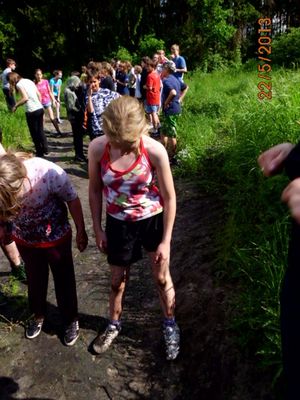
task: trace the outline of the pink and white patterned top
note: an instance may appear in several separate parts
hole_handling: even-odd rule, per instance
[[[26,168],[28,180],[25,180],[25,191],[22,199],[22,207],[20,212],[14,221],[13,237],[16,242],[28,247],[52,247],[64,241],[66,237],[71,234],[71,228],[68,219],[68,211],[65,202],[71,201],[77,198],[77,194],[70,181],[66,172],[60,167],[52,162],[37,157],[24,160],[24,164]]]
[[[140,153],[134,163],[126,171],[117,171],[111,168],[109,150],[110,146],[107,142],[104,153],[100,161],[102,182],[104,187],[103,192],[106,198],[106,210],[108,214],[117,219],[127,221],[136,221],[145,219],[155,215],[163,211],[162,199],[156,186],[154,180],[154,174],[155,172],[141,138],[140,143]]]

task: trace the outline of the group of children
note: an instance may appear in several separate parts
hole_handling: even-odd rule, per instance
[[[72,73],[72,79],[68,80],[64,96],[68,119],[71,123],[74,141],[75,161],[87,161],[83,151],[82,139],[85,133],[89,134],[91,140],[103,134],[101,124],[101,115],[110,101],[122,95],[127,95],[137,98],[143,105],[150,124],[152,137],[159,138],[167,149],[171,165],[175,160],[177,141],[177,119],[181,112],[181,103],[188,88],[183,81],[183,75],[187,70],[184,58],[179,55],[179,45],[172,45],[170,59],[166,58],[164,50],[158,50],[152,58],[143,57],[140,65],[133,66],[127,61],[113,60],[111,64],[107,62],[89,62],[87,66],[82,67],[82,74]],[[14,113],[18,107],[24,105],[27,123],[38,156],[42,157],[48,153],[48,147],[47,138],[44,133],[44,110],[46,110],[58,136],[62,135],[59,125],[61,121],[60,116],[60,105],[62,82],[62,70],[55,70],[50,81],[43,78],[42,69],[36,69],[34,76],[35,89],[30,79],[25,79],[15,72],[16,62],[11,59],[7,59],[7,67],[2,74],[3,89],[9,109]],[[14,95],[15,90],[19,92],[21,98],[16,102]],[[51,106],[55,106],[56,118]],[[76,75],[80,77],[80,81],[73,78]]]
[[[115,98],[119,95],[128,95],[136,98],[142,103],[150,125],[151,136],[161,141],[167,149],[171,165],[175,162],[175,158],[177,142],[177,121],[181,111],[181,103],[189,87],[183,82],[183,74],[187,71],[185,61],[183,57],[179,55],[179,45],[174,45],[171,47],[172,55],[170,59],[166,58],[164,50],[159,50],[151,57],[143,57],[141,61],[141,65],[132,66],[128,61],[121,62],[117,60],[113,60],[111,64],[104,62],[91,62],[86,66],[82,67],[83,72],[80,77],[84,85],[90,88],[93,86],[92,95],[93,110],[99,109],[95,116],[90,114],[91,123],[88,129],[90,133],[91,139],[102,134],[101,129],[101,115],[109,99]],[[88,112],[92,108],[88,106]],[[87,99],[85,103],[90,104]],[[105,97],[105,101],[100,100]]]
[[[175,302],[175,292],[169,268],[171,239],[176,210],[175,190],[166,150],[162,144],[148,136],[149,127],[143,108],[136,98],[120,96],[108,104],[102,115],[104,135],[94,139],[89,146],[89,199],[97,247],[106,254],[111,269],[110,320],[105,332],[97,336],[93,344],[94,352],[99,353],[107,350],[120,331],[123,298],[131,264],[140,259],[142,246],[148,252],[154,279],[156,283],[164,317],[163,328],[167,359],[172,360],[178,356],[180,337],[174,314]],[[31,157],[23,153],[3,153],[0,157],[0,218],[1,226],[12,223],[12,232],[0,228],[0,242],[9,238],[14,240],[25,264],[28,286],[28,301],[33,317],[26,328],[25,334],[28,339],[33,339],[40,334],[46,314],[46,302],[49,265],[53,275],[57,303],[63,319],[64,329],[63,341],[68,347],[75,343],[79,334],[78,309],[74,268],[71,246],[71,229],[68,219],[68,209],[75,223],[77,248],[83,252],[88,242],[80,200],[65,171],[55,164],[40,157]],[[104,230],[102,219],[102,191],[106,202],[106,220]],[[155,182],[157,178],[159,190]]]
[[[182,78],[175,77],[177,70],[175,62],[167,59],[161,51],[152,58],[144,57],[141,66],[136,66],[128,76],[126,63],[115,63],[115,69],[107,62],[100,63],[90,62],[79,77],[75,72],[67,81],[64,93],[64,100],[74,139],[75,156],[78,161],[87,161],[83,151],[83,135],[84,129],[89,133],[91,141],[89,148],[89,200],[97,246],[101,252],[106,253],[111,270],[110,317],[109,323],[104,333],[97,336],[93,343],[95,353],[105,352],[120,332],[123,299],[131,265],[142,257],[142,246],[148,253],[154,280],[156,284],[164,317],[163,328],[167,359],[174,360],[179,352],[180,332],[174,316],[175,304],[175,292],[169,268],[171,240],[176,211],[176,199],[169,158],[166,149],[170,138],[174,151],[176,146],[176,119],[181,110],[180,104],[187,90]],[[79,334],[78,309],[74,268],[71,246],[71,228],[67,217],[69,211],[75,223],[77,248],[83,252],[88,242],[80,200],[64,169],[43,158],[48,152],[48,144],[43,128],[44,109],[48,111],[49,117],[59,135],[59,114],[62,79],[62,72],[58,69],[49,83],[38,68],[35,72],[35,82],[23,78],[14,71],[15,62],[11,59],[8,69],[4,74],[9,86],[5,93],[9,108],[13,113],[21,105],[25,106],[27,123],[34,143],[37,158],[23,153],[3,153],[0,157],[0,222],[5,228],[0,231],[0,241],[15,243],[25,265],[28,287],[28,301],[33,317],[26,328],[25,334],[28,339],[33,339],[40,334],[46,314],[46,303],[49,266],[52,271],[58,307],[63,318],[64,330],[63,342],[69,347],[75,343]],[[149,137],[149,120],[156,131],[161,125],[162,143]],[[106,202],[106,220],[102,222],[103,194]],[[164,123],[160,124],[158,114],[161,108],[164,114]],[[18,101],[12,96],[14,89],[20,93]],[[56,110],[56,119],[52,109],[53,104]]]

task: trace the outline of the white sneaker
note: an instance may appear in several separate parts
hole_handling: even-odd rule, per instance
[[[106,329],[105,331],[102,335],[98,335],[94,341],[93,345],[92,346],[95,353],[100,354],[108,350],[108,349],[111,345],[113,341],[118,335],[120,331],[120,327],[119,330],[116,325],[110,324],[109,324]]]

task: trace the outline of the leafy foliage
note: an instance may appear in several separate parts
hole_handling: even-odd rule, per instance
[[[300,28],[292,28],[287,32],[274,39],[272,49],[272,58],[274,62],[280,65],[291,67],[300,66]]]
[[[3,21],[3,17],[0,17],[0,53],[2,58],[8,58],[9,55],[13,53],[16,39],[18,37],[15,26],[12,23]]]
[[[165,47],[165,43],[162,39],[158,39],[153,35],[155,34],[149,34],[141,38],[138,49],[140,54],[143,56],[149,55],[151,57],[157,50],[166,48]]]
[[[78,2],[74,0],[61,0],[58,7],[56,1],[52,0],[42,3],[36,0],[0,0],[1,13],[0,24],[0,44],[2,57],[11,56],[17,60],[21,74],[28,75],[37,67],[47,70],[51,70],[59,68],[70,71],[79,68],[90,60],[100,61],[118,52],[120,48],[126,49],[136,61],[146,54],[150,56],[160,47],[167,49],[174,43],[179,43],[182,55],[186,58],[189,70],[201,67],[204,71],[211,71],[220,67],[224,69],[233,64],[238,65],[248,57],[252,57],[257,47],[257,39],[254,28],[257,17],[264,14],[278,16],[284,25],[299,26],[299,16],[300,6],[288,1],[272,2],[262,2],[257,0],[179,0],[175,2],[170,0],[113,0],[105,4],[88,0]]]

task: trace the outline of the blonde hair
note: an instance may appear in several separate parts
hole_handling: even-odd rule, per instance
[[[138,140],[142,134],[148,134],[149,126],[146,120],[144,111],[137,99],[127,96],[123,96],[111,101],[102,115],[103,123],[103,131],[108,136],[109,140],[123,147],[128,146]]]
[[[5,154],[0,157],[0,221],[8,221],[12,219],[17,215],[20,210],[21,206],[20,199],[20,193],[23,186],[24,180],[27,176],[27,172],[21,158],[17,157],[15,154],[8,152],[10,153]]]

